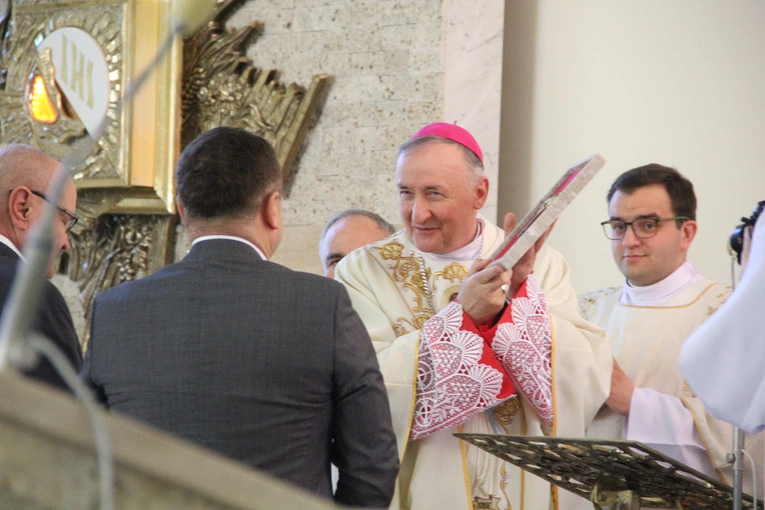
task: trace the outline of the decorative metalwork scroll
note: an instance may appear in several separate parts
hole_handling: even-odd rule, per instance
[[[590,500],[593,490],[598,503],[604,505],[618,503],[617,499],[626,493],[632,493],[639,502],[636,506],[650,508],[717,509],[732,508],[733,496],[731,488],[636,441],[579,439],[471,434],[454,434],[459,438],[556,485]],[[753,497],[744,495],[743,508],[753,508]]]

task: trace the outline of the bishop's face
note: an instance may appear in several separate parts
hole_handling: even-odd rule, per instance
[[[484,176],[477,177],[464,156],[459,146],[447,143],[431,142],[412,148],[398,158],[396,174],[399,195],[399,210],[406,230],[418,249],[423,252],[440,254],[452,252],[467,245],[474,239],[477,229],[477,212],[485,203],[488,193],[488,179]]]
[[[633,286],[646,286],[659,282],[671,274],[683,263],[695,233],[695,221],[688,220],[678,227],[675,221],[665,221],[657,224],[656,236],[645,239],[637,237],[632,227],[627,227],[623,239],[611,241],[614,260],[622,273]],[[639,188],[629,194],[618,191],[614,193],[609,204],[610,219],[631,222],[640,218],[670,218],[675,216],[668,193],[662,185],[654,184]]]

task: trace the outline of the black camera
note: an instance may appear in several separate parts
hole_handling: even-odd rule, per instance
[[[744,231],[747,226],[750,226],[754,227],[754,224],[765,207],[765,201],[760,201],[755,208],[755,210],[749,218],[744,217],[740,218],[743,223],[735,228],[729,239],[729,243],[731,250],[737,254],[738,263],[741,264],[741,255],[743,248]]]

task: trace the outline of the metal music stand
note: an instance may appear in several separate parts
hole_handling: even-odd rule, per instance
[[[454,434],[459,438],[556,485],[591,501],[596,509],[623,510],[636,510],[640,508],[689,509],[729,509],[733,507],[733,493],[731,488],[638,442],[619,440],[575,439],[474,434]],[[743,509],[753,508],[753,497],[744,494],[742,504]],[[757,506],[763,509],[761,501]]]

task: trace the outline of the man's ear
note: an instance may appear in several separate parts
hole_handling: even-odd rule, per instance
[[[474,209],[477,211],[481,209],[487,200],[489,191],[489,180],[487,176],[481,175],[475,187],[475,194]]]
[[[273,191],[266,196],[263,207],[264,217],[264,221],[267,226],[275,230],[282,228],[282,199],[280,191]]]
[[[25,230],[29,229],[31,221],[31,208],[32,204],[30,199],[31,191],[25,186],[19,186],[12,191],[9,197],[8,206],[8,211],[12,225],[18,229]]]
[[[696,221],[692,220],[684,221],[680,228],[681,238],[681,246],[683,250],[688,250],[697,232],[698,226]]]
[[[176,197],[176,202],[178,213],[180,217],[181,222],[184,226],[188,227],[187,218],[185,208],[182,203],[179,197]]]

